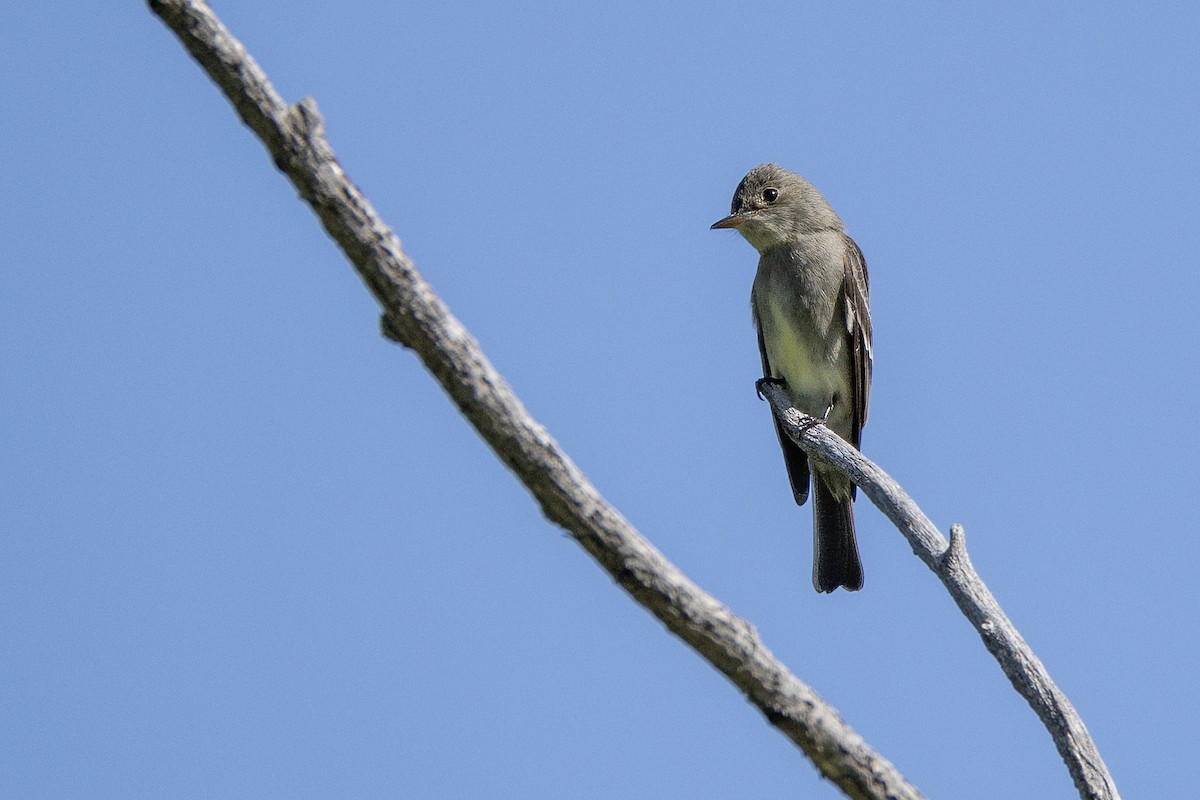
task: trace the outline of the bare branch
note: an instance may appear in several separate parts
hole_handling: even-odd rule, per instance
[[[1100,800],[1118,800],[1119,794],[1101,756],[1080,717],[1010,621],[971,564],[966,551],[964,531],[960,525],[953,525],[949,543],[907,494],[888,474],[813,418],[794,409],[783,388],[766,383],[761,390],[790,435],[809,456],[833,466],[850,477],[907,538],[915,554],[935,572],[966,617],[972,623],[1016,690],[1028,701],[1053,738],[1082,798]]]
[[[689,580],[605,501],[544,428],[531,417],[464,327],[453,317],[402,250],[400,242],[342,170],[323,135],[321,118],[311,98],[291,107],[279,97],[260,68],[205,4],[196,0],[148,0],[151,10],[163,19],[229,99],[243,120],[264,142],[273,159],[312,208],[382,306],[384,335],[412,348],[489,445],[531,491],[549,519],[567,530],[633,597],[725,675],[848,796],[855,798],[919,798],[918,791],[844,722],[833,709],[771,654],[753,627]]]

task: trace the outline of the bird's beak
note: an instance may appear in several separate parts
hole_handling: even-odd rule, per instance
[[[741,224],[747,220],[745,214],[732,214],[719,220],[711,225],[709,229],[722,229],[731,228],[735,229]]]

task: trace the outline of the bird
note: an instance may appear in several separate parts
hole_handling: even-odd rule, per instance
[[[803,176],[771,163],[755,166],[739,183],[732,199],[730,214],[712,224],[711,229],[736,229],[760,254],[751,294],[751,309],[761,357],[764,382],[776,383],[786,390],[798,410],[819,419],[841,438],[860,449],[862,428],[866,422],[872,371],[872,331],[869,307],[869,280],[864,256],[825,197]],[[810,461],[774,418],[776,430],[795,502],[802,507],[809,497],[810,475],[813,499],[813,585],[818,593],[862,589],[863,575],[853,520],[854,484],[840,472]]]

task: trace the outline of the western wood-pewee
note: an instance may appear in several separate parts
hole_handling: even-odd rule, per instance
[[[771,163],[751,169],[735,190],[730,215],[713,224],[712,228],[734,228],[761,254],[750,298],[765,380],[782,383],[800,411],[823,420],[830,429],[858,448],[867,413],[872,364],[868,277],[864,257],[855,242],[845,234],[843,223],[819,191],[803,177]],[[831,592],[840,586],[852,591],[862,588],[863,574],[856,542],[852,507],[856,486],[838,472],[813,463],[811,470],[814,499],[814,552],[813,585],[818,592]],[[809,493],[810,467],[806,454],[788,437],[776,419],[775,424],[796,504],[804,505]]]

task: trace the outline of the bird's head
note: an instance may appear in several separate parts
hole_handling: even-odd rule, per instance
[[[803,177],[774,164],[763,164],[752,169],[740,182],[733,197],[730,214],[712,225],[711,229],[728,228],[736,229],[761,253],[794,241],[797,236],[822,230],[843,230],[842,222],[819,191]]]

